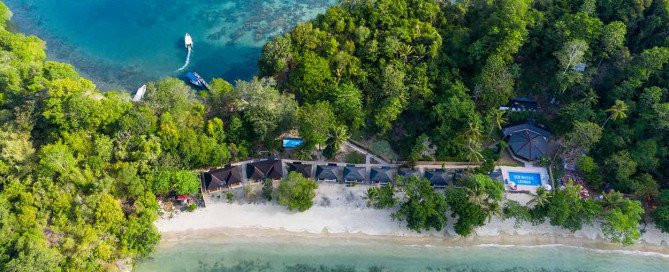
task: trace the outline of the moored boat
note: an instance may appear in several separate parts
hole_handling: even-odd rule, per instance
[[[195,86],[204,88],[209,89],[209,85],[208,84],[198,73],[194,72],[190,72],[186,74],[187,79],[188,77],[189,82]]]
[[[185,46],[187,49],[191,49],[193,46],[193,42],[192,37],[188,34],[190,33],[186,33],[184,38]]]
[[[143,97],[146,91],[147,87],[148,86],[144,85],[140,87],[135,94],[135,95],[132,100],[132,101],[136,102],[140,101]]]

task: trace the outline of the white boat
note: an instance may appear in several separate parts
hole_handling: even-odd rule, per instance
[[[193,47],[193,41],[191,36],[187,33],[186,32],[184,40],[185,44],[185,46],[188,50],[189,49]]]
[[[139,102],[143,97],[146,91],[147,87],[146,85],[142,85],[137,91],[134,97],[133,97],[132,101],[137,102]]]

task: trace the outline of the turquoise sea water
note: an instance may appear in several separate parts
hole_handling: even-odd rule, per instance
[[[47,42],[47,52],[50,58],[71,63],[85,76],[92,79],[101,88],[105,90],[122,88],[133,91],[147,81],[159,79],[166,76],[182,76],[187,71],[196,71],[208,80],[214,77],[222,77],[227,80],[250,79],[257,71],[257,61],[263,44],[271,37],[289,30],[300,21],[309,20],[325,10],[337,0],[143,0],[4,0],[14,14],[13,25],[18,31],[38,36]],[[182,72],[175,71],[183,65],[186,57],[183,38],[186,31],[194,38],[194,48],[190,65]]]
[[[140,262],[136,267],[136,271],[199,271],[203,272],[224,271],[310,271],[316,272],[353,271],[436,271],[487,272],[498,271],[502,272],[547,271],[556,272],[595,271],[610,272],[621,271],[669,271],[669,257],[657,254],[643,254],[631,252],[595,250],[559,245],[535,246],[478,246],[454,247],[439,245],[432,246],[399,244],[383,241],[364,241],[360,240],[303,238],[295,239],[247,238],[231,238],[219,241],[192,240],[160,246],[157,252],[151,258]]]

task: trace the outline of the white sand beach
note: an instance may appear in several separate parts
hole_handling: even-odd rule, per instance
[[[498,244],[511,245],[522,244],[526,245],[561,244],[607,249],[618,249],[654,252],[669,254],[669,235],[662,233],[653,226],[649,224],[637,244],[629,247],[624,247],[606,242],[598,226],[584,226],[581,230],[574,232],[552,226],[548,222],[535,226],[527,224],[515,227],[515,219],[503,220],[495,218],[483,227],[478,228],[471,237],[459,237],[451,226],[455,220],[449,217],[449,223],[445,230],[419,233],[407,229],[402,222],[394,221],[391,217],[393,210],[379,210],[367,207],[364,197],[367,187],[363,186],[350,187],[334,184],[321,184],[313,207],[305,212],[290,212],[284,207],[274,204],[211,203],[206,207],[195,211],[176,214],[172,216],[164,216],[155,223],[163,238],[169,240],[178,240],[202,236],[210,237],[219,233],[223,235],[273,235],[316,236],[320,235],[377,239],[386,239],[407,240],[422,242],[443,242],[464,245]],[[529,199],[529,196],[512,195],[517,200]]]

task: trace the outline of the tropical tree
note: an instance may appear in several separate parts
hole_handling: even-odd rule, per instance
[[[534,195],[534,198],[528,202],[528,205],[542,206],[546,204],[549,200],[551,196],[551,193],[543,187],[538,187]]]
[[[446,200],[443,194],[434,191],[427,179],[419,179],[412,176],[407,182],[404,188],[406,199],[400,206],[399,210],[393,214],[393,218],[407,222],[407,227],[415,231],[420,232],[424,230],[429,230],[433,229],[439,231],[446,225],[446,211],[447,207]]]
[[[602,208],[603,206],[605,212],[612,209],[619,208],[624,204],[625,204],[625,199],[622,193],[621,193],[611,190],[610,192],[606,193],[604,193],[602,201]]]
[[[508,119],[503,115],[505,115],[505,111],[498,109],[491,109],[489,113],[490,119],[491,117],[492,123],[496,126],[492,127],[491,130],[495,127],[500,130],[502,129],[502,126],[508,122]]]
[[[609,120],[618,120],[625,119],[627,116],[628,107],[625,102],[620,100],[616,100],[614,105],[613,105],[608,109],[605,111],[611,114],[609,116],[602,125],[603,128]]]
[[[296,210],[303,212],[312,207],[313,203],[313,199],[316,195],[315,191],[318,187],[318,184],[314,181],[305,177],[297,172],[290,172],[285,178],[281,180],[280,184],[277,190],[277,195],[278,203],[285,206],[291,211]]]
[[[331,129],[327,140],[326,141],[326,148],[324,151],[324,155],[329,158],[333,158],[340,149],[346,142],[348,139],[348,135],[346,126],[340,125],[339,126],[335,126]]]

